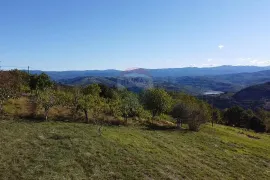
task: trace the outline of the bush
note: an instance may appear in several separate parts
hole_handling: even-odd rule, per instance
[[[204,105],[200,104],[201,105],[193,105],[193,107],[190,107],[191,112],[189,117],[187,123],[189,127],[189,130],[194,131],[199,131],[200,126],[205,123],[209,120],[209,113],[207,109]]]
[[[174,107],[171,114],[172,114],[173,117],[177,119],[177,126],[180,127],[180,125],[184,122],[186,122],[188,125],[190,130],[193,131],[198,131],[201,125],[202,124],[206,122],[211,118],[209,110],[206,104],[200,101],[187,101],[185,102],[178,102]]]

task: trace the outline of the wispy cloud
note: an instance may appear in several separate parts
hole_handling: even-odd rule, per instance
[[[260,66],[270,66],[270,60],[261,59],[253,58],[239,58],[236,60],[240,63],[238,64],[245,65]]]
[[[221,44],[217,47],[220,49],[220,50],[224,48],[225,46]]]

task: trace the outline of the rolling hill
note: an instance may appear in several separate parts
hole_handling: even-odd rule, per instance
[[[236,93],[233,97],[238,101],[248,100],[253,101],[266,99],[270,100],[270,82],[267,82],[267,83],[251,86],[240,91]]]

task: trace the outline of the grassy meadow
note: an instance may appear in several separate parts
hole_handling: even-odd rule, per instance
[[[258,134],[240,129],[218,125],[213,128],[208,124],[203,126],[200,132],[192,132],[183,130],[165,129],[155,129],[145,126],[124,127],[108,126],[103,127],[102,136],[98,136],[97,131],[98,127],[90,124],[76,123],[52,122],[40,122],[5,120],[0,120],[0,179],[270,179],[270,136],[266,134]]]

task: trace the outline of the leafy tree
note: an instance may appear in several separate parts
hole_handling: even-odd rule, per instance
[[[120,117],[122,116],[122,112],[121,108],[122,104],[120,103],[122,103],[120,97],[116,97],[118,98],[111,99],[107,99],[107,106],[108,104],[107,110],[107,114],[110,115],[114,116],[115,117]]]
[[[243,115],[244,109],[238,106],[234,106],[234,107],[229,108],[224,114],[225,119],[226,117],[227,125],[240,127],[241,126],[244,124],[241,122]]]
[[[176,105],[175,104],[171,113],[172,117],[176,119],[177,123],[177,127],[180,128],[182,126],[183,122],[184,121],[188,120],[189,117],[190,119],[191,113],[191,112],[188,106],[182,102],[178,102]]]
[[[157,115],[161,115],[159,114],[167,112],[170,110],[172,103],[172,99],[170,95],[164,90],[163,89],[153,88],[155,89],[150,89],[145,91],[142,98],[143,103],[146,109],[152,112],[152,116],[153,118]]]
[[[101,90],[100,95],[102,97],[108,99],[113,99],[117,98],[117,93],[115,89],[107,86],[103,84],[98,84]]]
[[[216,109],[212,110],[213,115],[212,113],[212,127],[214,123],[214,122],[218,124],[221,124],[222,123],[222,119],[220,110]]]
[[[82,89],[82,93],[83,95],[87,95],[100,96],[101,90],[98,84],[92,84]]]
[[[44,109],[44,117],[47,122],[48,118],[48,117],[50,109],[55,106],[59,104],[61,99],[59,99],[59,92],[53,91],[55,90],[48,89],[43,91],[39,93],[38,93],[37,97],[37,101],[40,106]]]
[[[33,91],[43,91],[47,89],[47,88],[51,88],[53,85],[53,83],[50,79],[50,78],[47,74],[43,73],[39,75],[31,75],[30,78],[29,82],[29,86],[32,92]]]
[[[265,126],[265,130],[266,132],[270,132],[270,112],[260,108],[256,110],[256,115],[257,113],[258,118],[260,118],[262,122],[263,122]]]
[[[34,90],[37,90],[37,88],[38,76],[36,75],[31,75],[30,77],[29,84],[30,89],[33,93]]]
[[[20,90],[19,85],[15,76],[10,72],[12,71],[0,71],[0,106],[0,113],[3,113],[3,104],[8,100],[12,98],[15,98],[19,96],[19,94]]]
[[[259,118],[255,116],[254,116],[249,120],[249,124],[248,128],[254,130],[256,132],[265,132],[267,127],[266,126],[264,123],[264,121]]]
[[[87,123],[89,123],[89,119],[88,114],[89,110],[95,109],[94,108],[97,104],[98,98],[97,96],[89,95],[82,95],[84,96],[80,97],[79,102],[78,100],[79,106],[83,111],[85,115],[85,119]]]
[[[199,131],[200,126],[204,123],[210,120],[211,119],[211,115],[208,108],[206,104],[201,102],[202,103],[193,103],[189,105],[189,108],[191,112],[190,115],[191,113],[190,117],[187,122],[190,130],[195,131]]]
[[[121,110],[122,114],[127,122],[128,117],[132,117],[137,116],[139,112],[141,109],[141,105],[137,96],[133,93],[128,91],[123,91],[121,95]]]
[[[38,90],[41,90],[42,91],[48,88],[51,88],[53,84],[51,80],[50,79],[50,78],[47,74],[43,73],[38,76],[37,85]]]
[[[72,88],[74,89],[69,89],[65,91],[60,91],[59,95],[58,93],[58,97],[60,100],[60,105],[67,108],[71,110],[71,113],[74,120],[75,120],[79,110],[80,110],[79,104],[79,100],[82,95],[80,88]]]
[[[102,104],[102,100],[99,95],[101,91],[100,87],[96,84],[92,84],[82,89],[82,94],[78,99],[78,109],[80,109],[84,112],[85,116],[85,119],[88,124],[89,122],[88,112],[91,110],[93,110],[95,115],[100,111],[100,108],[103,103]]]

